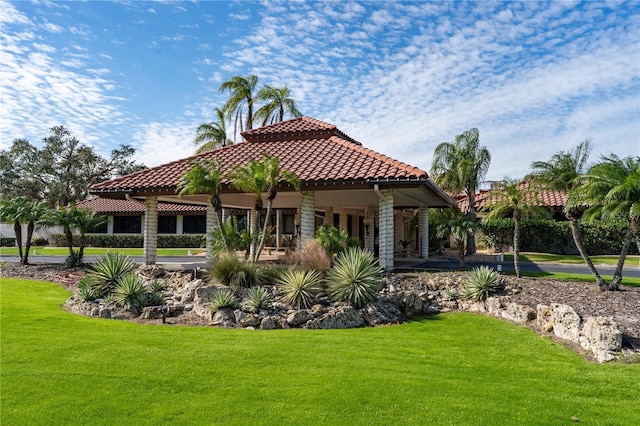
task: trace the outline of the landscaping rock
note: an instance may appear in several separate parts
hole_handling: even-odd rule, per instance
[[[212,318],[212,325],[221,326],[221,327],[230,328],[235,327],[235,318],[233,310],[229,308],[218,309],[213,315]]]
[[[584,323],[579,337],[580,345],[584,348],[592,351],[596,359],[601,363],[615,359],[614,352],[622,350],[622,333],[619,329],[616,323],[612,317],[589,317]]]
[[[341,305],[330,311],[318,318],[315,318],[305,324],[304,328],[313,329],[340,329],[361,327],[366,324],[361,312],[348,305]]]
[[[307,310],[297,310],[299,311],[294,311],[288,315],[286,320],[288,324],[295,327],[301,325],[314,318],[313,314]]]
[[[149,306],[143,308],[141,316],[141,319],[162,319],[165,314],[162,306]]]
[[[263,330],[271,330],[281,328],[280,325],[279,318],[276,316],[265,316],[260,323],[260,329]]]
[[[487,312],[488,312],[495,315],[499,314],[500,311],[503,307],[503,303],[501,298],[499,297],[490,297],[485,300],[485,304]]]
[[[536,307],[537,318],[536,319],[536,326],[541,330],[547,332],[553,332],[553,312],[550,306],[539,304]]]
[[[520,324],[524,324],[535,319],[536,317],[536,311],[531,308],[527,306],[520,305],[515,303],[510,303],[505,310],[501,312],[502,317],[510,321]]]
[[[362,314],[364,319],[369,325],[373,326],[385,324],[396,323],[400,321],[402,317],[402,313],[393,302],[386,296],[381,296],[376,303],[371,303],[365,306],[362,310]]]
[[[570,306],[562,304],[553,303],[551,305],[554,334],[558,337],[578,343],[580,332],[581,320],[577,313]]]
[[[140,265],[137,270],[137,274],[143,278],[155,279],[160,278],[164,276],[166,272],[165,272],[164,268],[159,265]]]

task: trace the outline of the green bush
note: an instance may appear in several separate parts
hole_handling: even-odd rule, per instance
[[[144,305],[145,306],[159,306],[164,305],[165,299],[164,301],[164,297],[161,292],[151,292],[146,294],[146,299]]]
[[[251,287],[261,285],[263,280],[260,270],[257,265],[245,262],[241,260],[234,254],[228,254],[212,260],[211,264],[208,269],[208,275],[216,279],[222,284],[233,287]]]
[[[337,256],[333,266],[327,273],[326,279],[328,288],[328,293],[332,300],[340,302],[348,303],[356,308],[360,308],[364,306],[368,303],[377,300],[377,295],[381,285],[381,275],[382,271],[380,267],[376,265],[373,256],[369,251],[359,248],[348,248]]]
[[[140,234],[87,234],[87,247],[94,247],[119,248],[142,248],[144,244],[144,237]],[[158,248],[186,248],[205,247],[204,234],[198,234],[168,235],[158,235]],[[49,241],[51,246],[60,247],[66,247],[67,245],[65,234],[50,234]],[[78,247],[80,236],[74,233],[73,238],[73,245]]]
[[[147,299],[147,293],[143,282],[134,274],[128,274],[119,278],[112,292],[115,302],[119,305],[130,309],[145,306]]]
[[[12,247],[16,246],[16,239],[13,237],[4,237],[0,238],[0,246],[3,247]]]
[[[236,297],[231,290],[227,289],[219,289],[213,294],[211,302],[209,306],[211,311],[214,313],[221,309],[225,308],[238,309],[240,305]]]
[[[466,281],[460,296],[466,299],[471,299],[475,301],[483,301],[492,296],[501,294],[504,289],[504,285],[498,272],[487,266],[482,265],[468,272]]]
[[[448,287],[441,291],[441,293],[442,299],[446,301],[453,301],[458,299],[459,297],[459,293],[456,287]]]
[[[78,284],[78,296],[81,301],[86,302],[90,302],[94,301],[97,297],[96,291],[92,285],[87,279],[83,278]]]
[[[242,309],[247,312],[252,312],[254,313],[269,307],[271,303],[271,296],[269,292],[266,288],[262,287],[251,287],[248,291],[245,299],[242,304]]]
[[[321,226],[316,230],[315,239],[322,247],[330,258],[334,255],[352,247],[360,247],[360,241],[356,238],[349,236],[346,230],[332,226]]]
[[[161,292],[167,289],[167,283],[165,280],[159,279],[153,279],[152,281],[147,284],[147,288],[150,293]]]
[[[284,302],[296,307],[309,307],[313,302],[316,296],[321,290],[321,285],[320,276],[318,272],[314,270],[298,270],[290,269],[284,271],[276,284],[283,294],[282,299]]]
[[[136,265],[126,256],[118,253],[107,253],[98,260],[95,264],[91,266],[86,276],[87,281],[91,284],[96,292],[98,298],[105,296],[113,290],[120,279],[125,276],[132,273],[136,269]]]

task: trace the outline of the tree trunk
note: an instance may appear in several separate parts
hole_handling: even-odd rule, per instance
[[[77,260],[79,264],[83,258],[84,254],[84,249],[86,245],[86,236],[85,234],[81,234],[79,238],[79,243],[78,258]]]
[[[465,248],[464,243],[464,239],[457,239],[457,245],[459,256],[459,270],[463,271],[466,270],[465,250],[463,249]]]
[[[259,225],[259,210],[254,209],[255,214],[251,216],[251,233],[250,254],[250,258],[252,263],[257,262],[256,253],[258,239]]]
[[[513,245],[514,267],[517,278],[521,278],[522,276],[520,268],[519,255],[520,249],[519,251],[520,243],[520,226],[518,217],[514,214],[513,219],[514,217],[514,234]]]
[[[28,263],[28,259],[29,253],[31,246],[31,242],[33,234],[35,228],[35,224],[33,220],[28,221],[27,230],[27,236],[25,244],[25,251],[24,256],[22,262],[25,265],[29,264]]]
[[[582,237],[581,232],[579,228],[578,220],[572,217],[569,217],[573,237],[577,248],[580,254],[591,273],[595,278],[597,284],[600,289],[604,289],[607,285],[603,278],[601,277],[587,253]]]
[[[476,220],[475,203],[475,196],[474,192],[470,192],[467,197],[468,201],[468,210],[466,214],[471,222]],[[468,232],[467,235],[467,246],[466,253],[468,256],[475,255],[476,251],[475,232]]]
[[[228,253],[232,253],[232,248],[230,244],[222,218],[222,205],[220,200],[218,196],[212,196],[210,200],[212,204],[215,214],[217,222],[218,228],[220,231],[226,249]]]
[[[14,223],[14,231],[20,259],[20,263],[23,263],[24,257],[23,253],[22,240],[22,227],[19,221],[17,219]]]
[[[69,254],[70,256],[74,256],[73,247],[73,235],[71,231],[71,229],[69,225],[65,225],[63,226],[64,230],[64,233],[66,237],[67,245],[69,250]]]
[[[264,223],[262,235],[260,240],[260,244],[258,245],[256,257],[256,261],[258,260],[261,254],[263,248],[265,244],[265,240],[269,224],[273,201],[269,198],[267,204],[267,209]]]
[[[622,271],[626,257],[627,256],[633,234],[632,233],[631,228],[628,228],[623,241],[623,245],[621,251],[614,274],[612,282],[605,288],[608,290],[618,290],[620,284],[622,280]]]

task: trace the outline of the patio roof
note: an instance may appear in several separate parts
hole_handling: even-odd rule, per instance
[[[281,167],[295,173],[302,181],[302,190],[353,189],[373,188],[374,184],[382,186],[422,186],[438,199],[440,206],[456,205],[454,201],[429,178],[427,172],[364,147],[360,143],[343,133],[334,125],[307,117],[301,117],[242,133],[246,141],[191,157],[179,160],[122,177],[92,185],[91,193],[105,197],[122,197],[126,194],[133,196],[157,195],[176,195],[176,187],[182,174],[189,169],[191,161],[217,158],[225,175],[235,167],[244,164],[251,159],[259,159],[263,153],[279,158]],[[221,187],[221,193],[238,193],[226,179]],[[279,191],[292,191],[293,187],[282,181]]]
[[[107,215],[121,215],[144,214],[145,210],[145,206],[141,202],[132,200],[120,199],[92,198],[77,203],[76,207],[81,208],[88,208],[93,210],[96,214]],[[159,202],[158,205],[158,213],[161,215],[202,215],[206,214],[206,207],[200,205]]]

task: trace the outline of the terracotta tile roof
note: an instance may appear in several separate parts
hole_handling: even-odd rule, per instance
[[[96,184],[92,188],[92,193],[129,192],[154,190],[158,192],[173,193],[182,174],[190,167],[189,160],[217,158],[225,175],[236,166],[244,164],[251,159],[257,159],[264,153],[280,158],[280,167],[296,174],[302,181],[303,185],[321,182],[330,184],[347,181],[363,183],[373,181],[405,181],[428,180],[427,172],[366,148],[341,132],[333,125],[306,117],[302,117],[243,133],[247,141],[218,149],[192,157],[176,161],[142,171],[120,178]],[[228,185],[228,180],[222,183]]]
[[[536,203],[537,205],[554,209],[561,209],[566,205],[567,199],[566,193],[559,191],[553,191],[541,189],[531,193],[530,197],[535,197]],[[474,203],[476,211],[483,209],[487,204],[490,197],[488,196],[489,190],[482,190],[475,194],[475,203]],[[465,211],[467,206],[467,202],[466,198],[462,193],[453,198],[458,202],[459,208],[463,211]],[[519,184],[522,189],[530,187],[530,182],[524,181]]]
[[[89,208],[93,210],[98,214],[107,215],[142,214],[145,210],[144,205],[139,202],[131,200],[100,198],[98,197],[77,203],[77,208]],[[158,202],[158,214],[206,214],[206,206],[194,205]]]

